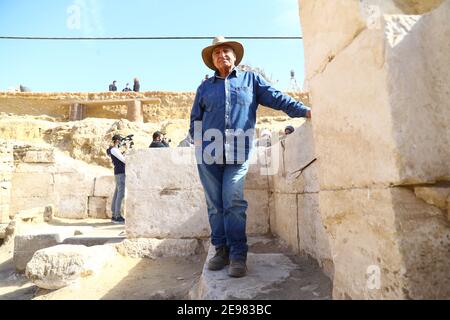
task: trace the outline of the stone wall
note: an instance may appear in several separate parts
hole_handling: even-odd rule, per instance
[[[333,259],[331,255],[329,240],[323,224],[319,209],[319,187],[316,157],[314,147],[314,140],[311,123],[308,121],[285,139],[275,144],[267,149],[268,159],[272,172],[269,176],[270,204],[270,223],[271,231],[285,241],[293,252],[301,254],[306,254],[316,259],[327,275],[332,279],[333,273]]]
[[[107,218],[110,212],[108,204],[112,195],[114,185],[112,173],[109,169],[90,165],[81,161],[75,160],[57,151],[51,147],[39,147],[27,145],[15,145],[14,150],[14,166],[11,173],[11,191],[9,216],[14,216],[17,212],[37,207],[54,206],[56,217],[78,219],[91,217],[96,218]]]
[[[127,157],[127,178],[126,182],[127,194],[126,208],[127,214],[126,232],[128,237],[133,238],[205,238],[210,236],[207,214],[206,202],[198,174],[194,156],[194,148],[176,148],[174,149],[157,149],[135,150]],[[249,203],[247,226],[248,233],[254,235],[261,235],[269,232],[269,214],[268,181],[267,176],[260,175],[260,170],[256,160],[247,177],[245,189],[245,196]]]
[[[334,264],[334,298],[375,299],[433,299],[450,297],[450,279],[448,269],[450,262],[450,230],[448,216],[448,196],[450,192],[450,95],[448,88],[450,73],[448,54],[450,47],[450,1],[415,1],[299,0],[305,45],[306,67],[312,105],[315,149],[317,158],[319,187],[318,207],[329,242]],[[413,16],[403,13],[421,13]]]
[[[69,107],[71,103],[96,100],[110,100],[154,98],[160,99],[161,103],[149,105],[143,105],[143,114],[144,122],[160,122],[165,120],[182,119],[188,120],[195,95],[195,93],[187,92],[139,92],[141,93],[129,92],[71,93],[10,93],[0,92],[0,113],[2,112],[20,115],[47,116],[53,118],[59,121],[67,121],[69,118]],[[87,108],[85,117],[116,119],[121,119],[126,118],[127,112],[126,104],[114,106],[97,106]],[[267,117],[280,116],[280,112],[267,108],[259,108],[257,115],[260,117]],[[295,98],[308,103],[308,93],[288,93]]]
[[[11,183],[13,172],[14,167],[13,156],[13,145],[5,141],[0,141],[0,224],[8,223],[9,219],[11,200]]]

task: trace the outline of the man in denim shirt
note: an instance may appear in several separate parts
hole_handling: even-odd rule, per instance
[[[228,274],[232,277],[244,277],[247,272],[246,262],[248,250],[246,232],[246,210],[248,205],[243,196],[244,184],[249,165],[249,156],[252,148],[257,108],[259,104],[284,112],[291,117],[311,117],[311,112],[309,108],[273,88],[258,74],[238,70],[236,66],[242,61],[244,49],[241,43],[227,40],[223,37],[216,37],[211,45],[202,50],[203,62],[211,69],[215,71],[215,75],[204,81],[198,88],[191,113],[189,134],[195,142],[199,176],[206,196],[212,243],[216,249],[216,254],[208,263],[209,270],[220,270],[230,263]]]

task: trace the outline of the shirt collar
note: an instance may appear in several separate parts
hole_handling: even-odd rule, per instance
[[[229,76],[231,76],[238,77],[241,72],[236,66],[235,66],[231,72]],[[220,79],[224,79],[219,76],[217,70],[214,75],[213,82],[215,82],[218,78]]]

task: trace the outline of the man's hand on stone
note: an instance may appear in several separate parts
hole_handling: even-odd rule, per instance
[[[306,113],[306,118],[309,118],[310,120],[311,116],[311,112],[309,109]]]

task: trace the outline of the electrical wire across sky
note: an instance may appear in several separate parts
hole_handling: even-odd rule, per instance
[[[173,36],[165,37],[39,37],[17,36],[0,36],[0,40],[51,40],[72,41],[95,40],[197,40],[214,39],[214,37],[204,36],[183,36],[177,37]],[[231,36],[227,36],[226,39],[237,39],[242,40],[246,39],[257,40],[301,40],[304,38],[300,36],[241,36],[235,37]]]

